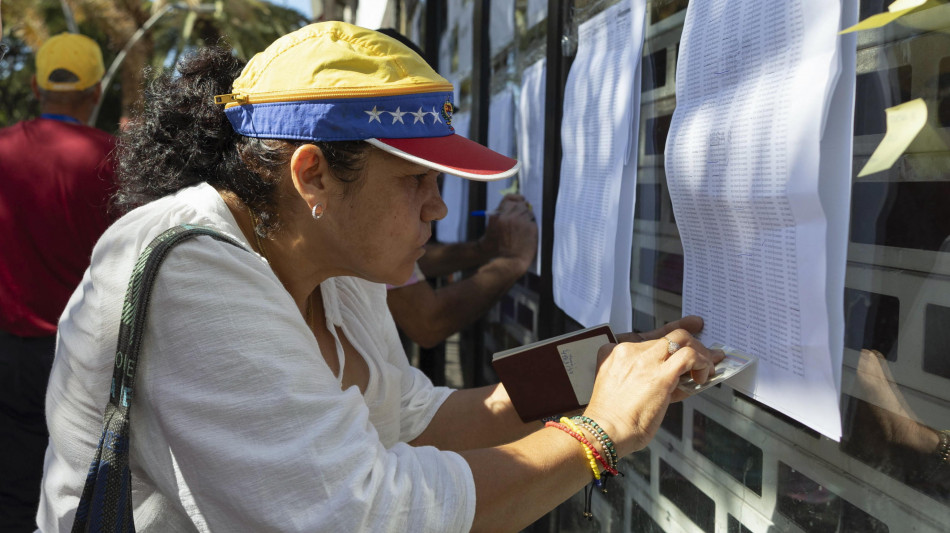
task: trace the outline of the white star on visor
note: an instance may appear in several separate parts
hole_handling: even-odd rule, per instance
[[[377,106],[374,105],[374,108],[371,110],[363,111],[370,116],[369,121],[370,123],[375,120],[377,122],[381,123],[379,116],[385,111],[381,110],[377,110]]]
[[[404,124],[402,116],[409,112],[401,112],[399,107],[394,111],[388,111],[393,117],[393,123],[394,125],[397,121]]]
[[[415,117],[413,123],[414,124],[420,122],[424,123],[425,116],[429,113],[423,111],[421,106],[418,111],[409,113]]]

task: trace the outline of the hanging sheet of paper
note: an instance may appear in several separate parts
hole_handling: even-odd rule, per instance
[[[624,179],[634,179],[636,169],[626,170],[633,126],[637,121],[639,110],[631,105],[640,84],[635,81],[642,48],[645,0],[634,0],[615,4],[582,24],[578,30],[578,49],[566,83],[561,134],[563,153],[555,215],[552,271],[555,303],[578,322],[586,326],[612,321],[611,313],[614,298],[622,289],[615,284],[618,275],[629,280],[629,259],[632,235],[618,240],[622,209],[630,209],[634,198],[622,196]]]
[[[497,152],[510,157],[515,157],[514,140],[514,132],[515,124],[513,106],[513,95],[510,88],[506,88],[492,96],[490,101],[488,143],[488,147]],[[505,189],[508,189],[516,178],[512,177],[504,179],[486,182],[486,203],[485,210],[494,211],[503,198]]]
[[[491,51],[491,55],[494,56],[513,41],[515,33],[515,4],[514,0],[492,0],[490,10],[490,31],[489,35]]]
[[[526,19],[527,27],[531,28],[546,18],[548,10],[548,0],[527,0],[526,13]]]
[[[436,237],[439,242],[446,243],[465,242],[467,235],[467,220],[469,215],[468,202],[468,180],[454,175],[444,174],[441,195],[448,209],[446,217],[436,222]],[[452,124],[457,134],[468,138],[470,117],[469,113],[458,113],[452,116]]]
[[[832,345],[830,328],[843,331],[841,309],[828,306],[829,293],[843,293],[843,265],[830,264],[829,257],[842,262],[844,255],[833,249],[845,234],[849,204],[848,194],[825,184],[818,178],[849,183],[851,129],[825,131],[826,122],[851,124],[849,99],[831,107],[839,79],[855,76],[853,70],[843,73],[839,54],[842,2],[826,0],[792,0],[771,5],[753,0],[728,2],[693,2],[687,9],[677,68],[677,104],[666,146],[666,174],[684,253],[683,313],[701,315],[706,323],[700,338],[705,343],[720,342],[759,357],[754,383],[743,392],[836,440],[842,435],[838,406],[841,356],[840,338]],[[825,142],[847,147],[836,156],[821,150]],[[821,169],[832,169],[840,175],[819,176]],[[830,226],[826,211],[833,210],[835,224]],[[826,155],[842,161],[820,161]]]
[[[538,248],[535,261],[530,270],[534,274],[541,275],[541,224],[543,213],[544,127],[546,60],[541,59],[524,70],[517,113],[516,131],[518,142],[518,152],[522,167],[518,175],[519,187],[520,192],[531,206],[538,223]]]

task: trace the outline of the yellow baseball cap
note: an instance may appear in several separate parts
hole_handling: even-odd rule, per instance
[[[105,72],[101,49],[95,41],[81,34],[62,33],[47,40],[36,53],[36,76],[38,87],[48,91],[74,91],[87,89],[100,81]],[[64,77],[60,78],[58,71],[67,71]]]
[[[216,102],[225,105],[224,110],[236,132],[247,137],[326,141],[363,140],[395,156],[438,170],[474,180],[489,181],[511,176],[519,170],[518,162],[457,134],[452,126],[453,90],[451,83],[440,76],[416,53],[397,40],[378,32],[337,21],[311,24],[282,37],[251,59],[232,86],[232,93],[215,97]]]

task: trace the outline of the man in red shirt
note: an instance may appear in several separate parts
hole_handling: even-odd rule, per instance
[[[100,82],[105,72],[101,52],[96,42],[82,35],[63,33],[48,40],[37,52],[33,90],[40,103],[41,117],[0,129],[0,481],[0,531],[33,531],[48,435],[44,416],[45,392],[54,353],[57,323],[72,292],[77,288],[89,263],[93,245],[112,220],[107,213],[108,199],[114,187],[114,166],[110,156],[116,140],[107,133],[85,125],[102,93]]]

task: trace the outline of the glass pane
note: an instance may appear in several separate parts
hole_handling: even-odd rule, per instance
[[[708,533],[713,533],[715,528],[715,502],[669,464],[661,458],[660,463],[660,494],[669,499],[702,530]]]
[[[694,411],[693,439],[692,444],[695,450],[711,460],[741,483],[758,494],[762,495],[762,462],[763,458],[761,449],[698,411]]]
[[[888,529],[886,525],[838,496],[825,487],[782,462],[779,462],[777,486],[778,493],[777,510],[806,531],[816,533],[842,533],[846,532],[887,533]]]

